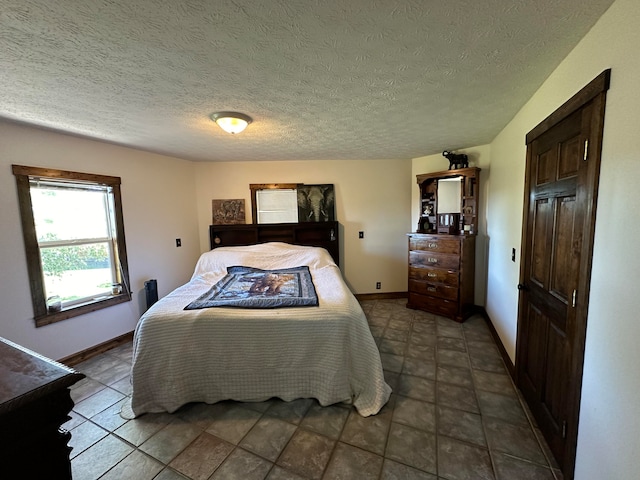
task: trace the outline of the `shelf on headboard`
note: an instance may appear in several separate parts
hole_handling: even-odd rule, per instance
[[[240,246],[271,242],[283,242],[297,245],[323,247],[330,253],[335,262],[339,265],[339,225],[337,221],[315,222],[293,223],[262,224],[226,225],[210,225],[209,232],[211,249],[223,246]]]

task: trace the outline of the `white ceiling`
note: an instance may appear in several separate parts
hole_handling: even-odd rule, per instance
[[[142,149],[200,161],[340,159],[406,159],[491,142],[614,0],[92,0],[0,0],[0,117]],[[210,113],[222,110],[241,111],[255,120],[241,135],[224,134],[209,118]]]

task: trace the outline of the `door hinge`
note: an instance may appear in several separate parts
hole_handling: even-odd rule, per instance
[[[566,438],[567,434],[567,421],[565,420],[562,425],[562,438]]]
[[[576,302],[577,290],[574,289],[573,291],[572,298],[572,307],[576,308]]]
[[[584,150],[583,161],[587,161],[588,157],[588,151],[589,141],[587,138],[584,143]]]

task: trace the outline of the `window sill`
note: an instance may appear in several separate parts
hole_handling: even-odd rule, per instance
[[[35,317],[36,328],[44,326],[74,317],[122,303],[131,301],[131,295],[126,293],[105,297],[102,299],[70,307],[57,312],[48,313],[41,316]]]

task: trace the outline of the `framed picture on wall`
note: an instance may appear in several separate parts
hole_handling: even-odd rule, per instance
[[[214,199],[212,202],[212,224],[216,225],[245,224],[245,199]]]
[[[335,196],[333,184],[321,184],[317,185],[299,185],[297,188],[298,210],[298,222],[323,222],[335,220]]]

